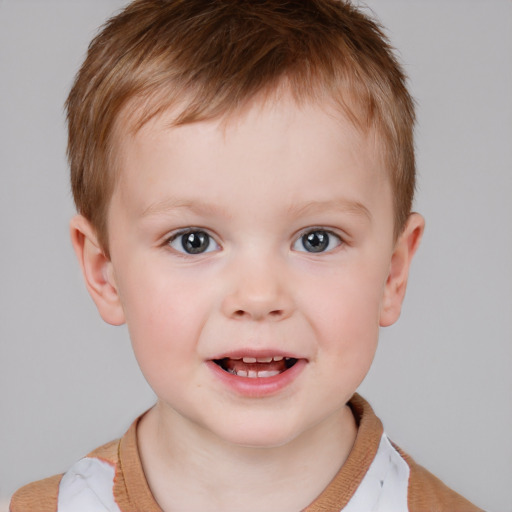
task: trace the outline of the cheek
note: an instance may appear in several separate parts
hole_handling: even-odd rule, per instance
[[[304,297],[303,308],[318,340],[318,360],[323,360],[329,368],[319,367],[319,371],[335,376],[339,389],[355,389],[366,375],[373,360],[377,346],[379,331],[380,302],[383,288],[381,275],[363,268],[353,267],[350,272],[331,272],[329,278],[321,279],[317,275],[314,287],[308,286],[309,290],[315,290]]]
[[[183,278],[179,272],[173,272],[171,268],[155,258],[147,263],[140,262],[132,265],[123,273],[126,277],[120,285],[120,292],[121,300],[128,324],[133,334],[137,336],[147,334],[148,338],[157,340],[166,334],[161,330],[165,327],[168,336],[181,333],[186,327],[197,323],[201,311],[206,289],[197,279]]]
[[[358,340],[362,341],[368,337],[374,338],[378,334],[380,306],[383,292],[383,277],[363,268],[346,271],[331,272],[325,277],[315,276],[314,282],[307,286],[308,292],[303,298],[303,310],[308,312],[309,319],[320,331],[326,333],[322,338],[337,340],[342,344],[348,343],[352,340]]]
[[[130,277],[121,283],[120,290],[127,323],[134,352],[143,373],[152,387],[156,389],[166,380],[170,378],[178,380],[180,375],[191,369],[190,363],[197,352],[197,345],[200,335],[201,327],[204,323],[206,307],[203,296],[197,291],[205,287],[192,286],[189,279],[186,283],[155,265],[143,267],[138,266],[136,271],[128,273]]]

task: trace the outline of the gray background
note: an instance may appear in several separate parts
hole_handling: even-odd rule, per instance
[[[419,125],[417,133],[419,188],[416,207],[427,219],[426,234],[413,268],[405,307],[399,324],[384,330],[374,366],[361,390],[381,416],[389,436],[447,483],[479,505],[493,512],[512,511],[512,143],[512,2],[508,0],[375,0],[367,2],[387,27],[394,46],[398,46],[418,102]],[[73,212],[66,167],[63,102],[90,39],[106,17],[126,2],[119,0],[0,0],[0,478],[0,501],[5,501],[19,485],[62,471],[93,448],[122,434],[134,417],[151,405],[154,399],[131,354],[126,329],[103,324],[85,290],[68,238],[68,220]]]

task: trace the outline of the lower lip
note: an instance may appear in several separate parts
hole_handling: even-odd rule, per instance
[[[240,377],[224,370],[218,365],[212,361],[208,361],[207,365],[218,379],[226,386],[236,393],[247,397],[256,398],[260,398],[270,396],[277,394],[292,383],[300,374],[306,366],[306,360],[300,358],[292,367],[281,373],[272,377],[258,378]]]

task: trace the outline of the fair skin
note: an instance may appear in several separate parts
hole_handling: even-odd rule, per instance
[[[369,369],[376,349],[379,328],[397,321],[405,291],[410,262],[422,236],[423,218],[412,213],[399,240],[393,240],[392,190],[374,137],[361,133],[330,105],[306,104],[300,107],[287,97],[275,102],[255,101],[247,110],[228,119],[201,122],[170,128],[171,112],[153,119],[135,134],[121,136],[118,144],[121,174],[110,204],[108,223],[110,257],[106,258],[88,221],[79,215],[71,223],[72,238],[90,292],[104,320],[116,325],[126,322],[141,370],[158,397],[158,404],[143,417],[138,433],[142,461],[150,488],[163,510],[301,510],[318,496],[346,460],[356,436],[356,425],[347,403]]]

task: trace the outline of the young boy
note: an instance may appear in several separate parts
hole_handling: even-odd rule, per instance
[[[137,0],[110,21],[94,41],[68,98],[69,152],[74,196],[79,214],[71,221],[71,237],[89,291],[106,323],[127,324],[138,363],[158,398],[157,404],[134,422],[122,439],[102,446],[71,467],[66,473],[24,487],[12,498],[11,511],[292,511],[470,511],[479,510],[439,481],[389,441],[367,402],[354,393],[370,367],[377,345],[379,327],[393,324],[400,314],[409,268],[423,231],[423,218],[411,210],[415,177],[413,142],[414,109],[402,72],[378,26],[351,5],[337,0],[280,1],[226,0]]]

